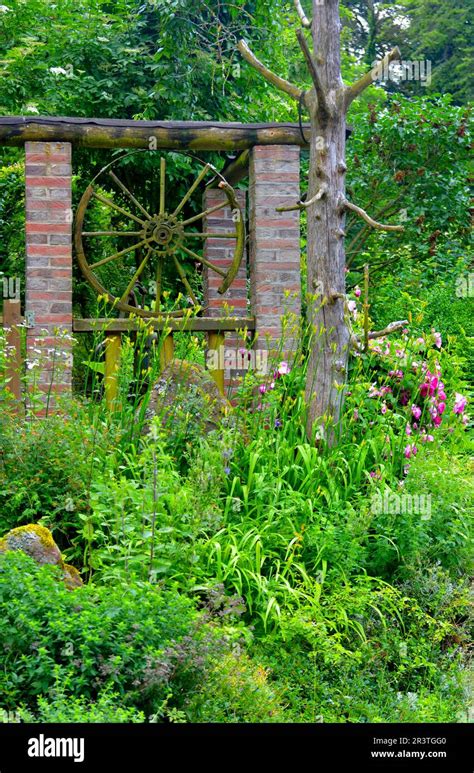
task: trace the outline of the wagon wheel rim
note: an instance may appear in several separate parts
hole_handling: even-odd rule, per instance
[[[200,308],[183,263],[181,255],[185,255],[221,277],[222,281],[217,289],[220,294],[225,293],[236,276],[243,256],[245,244],[245,226],[243,214],[234,190],[214,166],[188,153],[183,153],[201,164],[202,168],[176,207],[171,211],[167,211],[166,184],[166,159],[161,157],[160,166],[159,202],[155,212],[149,212],[116,173],[116,168],[122,160],[140,152],[151,152],[144,149],[123,155],[105,166],[88,185],[77,207],[74,231],[75,249],[79,267],[90,285],[103,297],[118,310],[148,318],[168,316],[179,317],[186,315],[191,310]],[[127,219],[133,226],[133,230],[87,231],[84,226],[87,210],[93,198]],[[201,210],[198,214],[187,217],[183,216],[184,207],[208,175],[219,180],[218,186],[226,196],[222,203]],[[163,289],[161,280],[166,261],[171,262],[191,304],[186,308],[168,311],[162,308]],[[108,290],[97,271],[101,266],[135,256],[135,271],[125,274],[120,294]],[[130,295],[139,282],[145,269],[152,270],[156,289],[153,308],[146,309],[132,305],[129,301]],[[228,268],[224,269],[205,256],[206,240],[216,238],[235,240],[232,261]],[[203,228],[197,232],[192,230],[193,225],[204,224],[206,216],[230,206],[233,213],[233,231],[222,230],[212,232]],[[91,239],[97,239],[103,237],[121,240],[121,248],[94,262],[89,262],[87,242]],[[113,191],[120,191],[122,196],[117,203],[118,194],[103,195],[97,182],[105,173],[113,185]],[[137,265],[136,250],[142,250],[144,254]],[[124,197],[128,207],[122,206]]]

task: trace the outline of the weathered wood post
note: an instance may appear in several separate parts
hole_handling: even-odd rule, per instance
[[[21,397],[21,371],[22,367],[21,346],[21,338],[19,326],[22,322],[21,313],[21,304],[20,300],[13,300],[5,299],[3,307],[3,323],[6,334],[6,339],[7,351],[9,351],[6,369],[6,376],[7,388],[11,393],[17,403],[16,410],[20,411]]]

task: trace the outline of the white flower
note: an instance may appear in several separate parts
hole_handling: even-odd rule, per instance
[[[39,109],[38,111],[37,107],[33,104],[30,103],[25,106],[25,112],[37,114],[39,114]]]
[[[75,505],[73,500],[71,497],[67,497],[65,502],[64,509],[68,512],[73,512],[75,509]]]
[[[64,68],[60,67],[53,67],[49,68],[49,70],[52,74],[57,75],[66,75],[66,77],[69,73]]]
[[[11,10],[10,8],[4,5],[0,5],[0,13],[4,13],[12,11]]]
[[[29,370],[31,370],[34,368],[39,366],[39,361],[37,360],[28,360],[27,362],[26,360],[26,365]]]

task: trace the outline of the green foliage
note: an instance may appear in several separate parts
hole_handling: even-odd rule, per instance
[[[25,554],[12,552],[0,555],[0,600],[5,611],[0,624],[3,657],[0,690],[5,710],[14,710],[21,705],[23,715],[31,711],[38,721],[74,721],[82,710],[90,721],[143,721],[143,710],[155,721],[162,715],[174,722],[185,716],[197,721],[211,713],[214,700],[217,712],[227,712],[225,701],[234,706],[235,715],[245,722],[277,711],[278,703],[271,690],[263,687],[261,698],[254,707],[251,696],[253,674],[259,666],[232,652],[231,645],[238,642],[238,633],[230,626],[218,627],[210,615],[198,615],[189,599],[146,583],[95,587],[91,585],[68,592],[51,566],[39,567]],[[224,670],[226,685],[214,694],[221,659],[226,664]]]

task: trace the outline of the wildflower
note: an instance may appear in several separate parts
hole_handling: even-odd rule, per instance
[[[458,393],[455,393],[455,401],[453,410],[455,414],[459,415],[463,414],[467,404],[467,398]]]
[[[353,413],[353,418],[356,422],[359,418],[359,412],[356,408]]]
[[[275,428],[280,428],[282,426],[282,422],[277,417],[274,424]]]
[[[437,410],[440,415],[442,415],[444,412],[446,408],[446,406],[445,402],[440,402],[439,404],[438,402]]]
[[[402,390],[400,394],[399,401],[402,406],[404,406],[408,404],[410,396],[410,391],[408,390]]]
[[[354,293],[357,298],[359,298],[361,295],[361,290],[358,285],[354,289]]]
[[[226,466],[225,468],[224,466],[224,471],[226,475],[229,475],[231,470],[230,471],[230,467]]]
[[[263,394],[267,391],[267,388],[265,384],[260,384],[258,388],[260,393]]]
[[[350,299],[347,303],[347,305],[348,311],[352,314],[355,319],[357,315],[357,305],[355,301]]]
[[[421,416],[422,412],[422,409],[416,405],[414,403],[411,408],[411,411],[414,418],[418,420]]]
[[[439,332],[435,332],[433,328],[432,334],[433,332],[433,337],[435,346],[439,349],[441,349],[442,343],[442,337],[440,333]]]
[[[286,361],[283,361],[279,363],[276,374],[274,375],[278,375],[280,376],[289,374],[291,369]]]
[[[68,75],[68,73],[64,68],[60,67],[50,67],[49,70],[52,74],[57,75]]]
[[[405,431],[407,436],[411,435],[412,433],[412,429],[409,423],[408,424],[407,422]]]
[[[381,410],[382,415],[384,415],[385,414],[387,410],[387,406],[385,401],[382,403]]]
[[[415,456],[419,452],[418,451],[417,447],[413,444],[409,444],[405,447],[404,452],[404,457],[408,459],[412,457],[410,456]]]
[[[433,418],[433,423],[435,427],[441,426],[440,425],[442,421],[442,417],[438,415]]]
[[[388,375],[391,377],[397,378],[398,379],[402,379],[404,374],[402,370],[398,369],[399,370],[391,370]]]
[[[408,464],[406,464],[403,469],[403,472],[405,476],[408,475],[410,469],[410,465]]]

